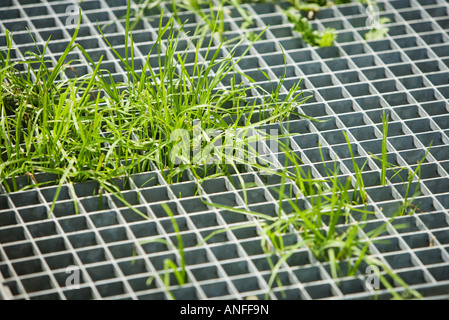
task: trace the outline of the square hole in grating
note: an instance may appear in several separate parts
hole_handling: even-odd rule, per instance
[[[82,232],[84,233],[80,233],[73,235],[68,236],[68,238],[74,248],[80,248],[85,247],[94,246],[98,244],[95,233],[93,232]]]
[[[27,292],[36,292],[41,291],[48,290],[53,288],[53,284],[49,276],[45,275],[37,277],[35,277],[21,280],[22,284]]]
[[[413,270],[409,271],[406,271],[398,273],[398,275],[403,281],[409,285],[413,285],[427,283],[427,281],[422,270]]]
[[[74,257],[71,253],[66,253],[64,254],[56,255],[45,257],[45,259],[47,263],[51,270],[64,269],[65,269],[69,266],[77,265],[76,264]]]
[[[215,213],[213,212],[209,212],[211,213],[198,214],[194,214],[190,215],[190,218],[197,228],[200,229],[218,226],[219,224],[217,221],[217,217]]]
[[[306,289],[309,294],[312,298],[313,299],[321,299],[330,297],[334,296],[334,294],[331,285],[326,283],[327,284],[323,284],[307,286]]]
[[[414,266],[414,265],[411,254],[409,253],[400,253],[402,254],[385,255],[384,258],[393,269],[398,270],[396,269],[410,268]]]
[[[404,236],[403,238],[408,245],[412,248],[417,248],[428,247],[430,246],[430,242],[429,235],[426,233],[414,233],[416,234],[408,235]]]
[[[432,49],[435,54],[439,57],[442,57],[449,56],[449,52],[448,47],[445,43],[445,45],[437,46],[433,46]],[[447,21],[449,22],[449,18]]]
[[[449,266],[445,265],[444,266],[440,266],[427,269],[429,270],[429,271],[432,275],[437,281],[442,281],[449,280]]]
[[[239,292],[242,292],[255,291],[260,289],[258,278],[254,277],[251,277],[247,278],[243,278],[232,280],[233,283]]]
[[[334,72],[346,70],[348,70],[350,69],[349,60],[345,58],[341,58],[339,59],[335,59],[326,61],[326,64],[331,71]]]
[[[424,132],[433,131],[430,120],[423,118],[425,119],[420,119],[408,120],[404,122],[410,130],[414,133],[419,133]]]
[[[119,224],[118,217],[117,219],[117,214],[114,210],[109,212],[103,212],[99,213],[91,214],[89,216],[93,223],[97,228]]]
[[[311,266],[313,267],[303,267],[295,269],[293,271],[295,275],[301,283],[305,283],[318,281],[322,280],[320,268],[316,266]]]
[[[93,299],[94,296],[91,288],[89,287],[83,287],[83,288],[71,290],[66,290],[65,289],[64,294],[68,301],[69,300],[89,300]]]
[[[398,251],[402,250],[399,244],[399,239],[395,237],[389,237],[391,238],[387,238],[377,239],[374,243],[374,244],[378,250],[382,253],[389,252]]]
[[[203,285],[202,288],[208,298],[213,298],[223,296],[225,296],[229,294],[228,286],[226,282],[224,281],[222,282],[217,282],[210,284]]]
[[[196,234],[192,232],[188,232],[188,233],[177,234],[169,237],[171,242],[172,242],[175,247],[179,248],[179,243],[178,238],[179,236],[182,240],[183,246],[185,248],[193,247],[197,245],[198,245],[197,235]]]
[[[211,251],[213,252],[215,256],[218,260],[222,260],[235,259],[240,257],[238,253],[237,247],[236,244],[224,244],[226,245],[221,245],[210,247]]]
[[[315,87],[322,87],[333,86],[334,84],[334,82],[331,75],[322,75],[318,76],[308,77],[307,80],[311,82]]]
[[[259,188],[261,189],[252,189],[238,192],[240,196],[246,204],[253,204],[265,202],[267,201],[267,199],[265,195],[265,189]]]
[[[441,129],[449,129],[449,115],[444,115],[446,116],[433,117],[433,119]]]
[[[20,227],[15,227],[13,228],[8,228],[0,230],[0,243],[5,243],[18,241],[25,240],[24,228]]]
[[[186,250],[185,253],[185,261],[187,265],[196,265],[208,263],[209,261],[208,255],[206,250],[204,249],[192,249],[190,250]]]
[[[428,249],[417,251],[414,252],[424,265],[435,264],[444,263],[445,261],[443,258],[443,252],[442,250],[438,248],[433,248],[435,249]]]
[[[9,195],[11,199],[16,207],[22,207],[27,206],[36,205],[40,204],[39,196],[37,191],[25,191],[27,192],[12,193]]]
[[[190,270],[193,274],[197,281],[202,281],[214,279],[218,279],[219,278],[218,271],[216,266],[200,266],[202,267],[195,268],[191,268]]]
[[[33,238],[38,238],[45,237],[57,234],[55,222],[51,221],[47,221],[49,222],[43,222],[35,224],[30,225],[26,225]]]
[[[346,84],[351,83],[360,82],[360,73],[356,71],[350,71],[346,72],[336,73],[335,75],[342,84]]]
[[[77,196],[78,197],[86,197],[96,195],[98,194],[100,187],[99,183],[95,181],[85,181],[87,182],[78,183],[74,185],[74,189]]]
[[[196,183],[192,182],[187,182],[189,183],[174,184],[170,186],[171,189],[175,196],[181,199],[182,198],[190,197],[198,195],[198,189]]]
[[[313,62],[315,63],[302,63],[298,64],[298,66],[302,72],[306,75],[309,75],[323,73],[323,64],[318,62]]]
[[[65,200],[67,200],[71,198],[69,193],[69,189],[67,186],[63,186],[59,189],[59,193],[57,197],[56,199],[56,193],[58,192],[58,187],[54,187],[44,188],[40,189],[41,193],[44,197],[47,202],[52,203],[55,199],[58,201]]]
[[[232,192],[228,193],[222,193],[217,195],[209,196],[212,203],[214,203],[222,205],[236,207],[237,205],[236,194]],[[187,209],[185,205],[184,208],[186,208]],[[188,210],[185,211],[189,212]]]
[[[122,243],[118,245],[112,245],[108,247],[109,250],[115,259],[119,259],[134,256],[135,252],[135,244],[136,246],[135,240],[134,242],[124,243]]]
[[[127,192],[121,192],[121,194],[120,195],[116,194],[112,194],[111,197],[113,201],[117,207],[128,207],[129,205],[134,206],[139,204],[139,196],[140,196],[139,192],[135,191],[129,191]]]
[[[445,69],[437,62],[439,61],[426,61],[424,62],[419,62],[415,63],[417,67],[421,70],[422,73],[428,73],[442,71]]]
[[[54,272],[53,274],[57,282],[61,288],[65,288],[66,286],[66,282],[69,275],[69,274],[65,272],[65,270],[61,272]],[[79,273],[80,277],[79,276],[80,285],[86,283],[86,275],[83,271]]]
[[[40,259],[33,259],[35,260],[30,260],[14,263],[12,265],[16,273],[20,276],[34,273],[38,273],[44,271],[44,268]]]
[[[87,198],[81,199],[81,202],[86,212],[93,212],[107,210],[111,209],[109,205],[108,198],[109,197],[103,196],[94,196]]]
[[[27,222],[40,221],[47,220],[49,217],[46,207],[42,206],[33,206],[35,207],[31,207],[19,210],[19,214],[23,220],[23,221],[27,223]]]
[[[15,225],[18,223],[16,217],[16,215],[14,211],[2,211],[4,212],[0,212],[0,227]]]
[[[427,79],[429,79],[432,84],[436,86],[448,84],[449,82],[449,76],[447,72],[441,72],[443,73],[439,73],[427,75]]]
[[[377,139],[377,135],[376,137],[375,132],[374,126],[369,126],[365,125],[365,126],[349,129],[350,132],[356,140],[356,141],[373,140]]]
[[[443,230],[439,231],[434,231],[432,232],[434,236],[440,243],[440,244],[444,245],[449,244],[449,232],[446,230]]]
[[[410,49],[405,51],[405,52],[407,55],[412,61],[423,60],[429,59],[432,55],[430,53],[428,49],[424,48],[417,48],[413,49]]]
[[[416,69],[410,64],[403,64],[401,65],[396,65],[390,66],[388,67],[395,76],[399,77],[413,75],[416,73],[420,72],[419,71],[415,71]]]
[[[248,256],[253,256],[260,255],[264,254],[264,250],[261,245],[260,240],[261,239],[256,239],[258,240],[252,240],[244,242],[241,242],[240,244],[244,249]]]
[[[86,218],[82,216],[76,216],[78,217],[73,217],[66,219],[61,219],[58,221],[60,225],[66,233],[76,232],[79,231],[88,229]]]
[[[374,91],[370,85],[365,83],[361,84],[346,85],[345,88],[350,94],[351,95],[354,97],[364,96],[371,95],[375,92]]]
[[[247,216],[240,213],[235,212],[226,210],[221,210],[220,213],[221,217],[224,219],[227,224],[232,224],[244,222],[248,221],[248,220]]]
[[[398,91],[398,84],[396,80],[384,80],[380,81],[373,83],[374,87],[376,88],[379,93],[384,93]]]
[[[265,271],[272,270],[272,265],[276,265],[277,261],[278,263],[279,258],[275,256],[270,256],[272,257],[266,257],[254,258],[254,256],[252,261],[256,267],[259,271]],[[270,260],[271,264],[268,262],[268,258]]]
[[[366,284],[363,280],[359,279],[347,279],[349,280],[344,280],[338,283],[339,288],[343,294],[343,295],[347,295],[365,292],[366,290]]]
[[[432,229],[444,228],[449,227],[449,217],[447,213],[443,212],[437,212],[435,213],[424,214],[420,215],[421,222],[422,220],[424,224],[425,224],[427,228]]]
[[[216,178],[218,179],[213,179],[205,180],[201,185],[205,192],[210,194],[228,191],[227,184],[225,178]]]
[[[3,248],[8,258],[8,259],[12,260],[19,259],[27,257],[30,257],[35,255],[35,251],[31,243],[21,243],[23,244],[11,245],[9,246],[3,245]]]
[[[415,76],[413,77],[408,77],[399,79],[403,86],[407,89],[416,89],[426,87],[424,77],[420,76]]]
[[[428,189],[434,194],[442,193],[446,193],[449,192],[449,179],[447,178],[441,178],[439,179],[435,179],[424,181],[425,184]]]
[[[158,233],[157,229],[157,226],[155,222],[143,222],[145,223],[141,223],[130,226],[130,227],[136,238],[140,238],[156,236],[160,234]]]
[[[210,229],[206,231],[201,231],[200,233],[203,238],[208,244],[217,243],[221,243],[229,241],[228,236],[226,232],[222,232],[224,231],[223,227],[219,227],[214,229]]]
[[[47,239],[39,241],[35,241],[39,249],[42,254],[53,253],[61,251],[66,251],[67,247],[65,242],[63,238],[50,238],[52,239]]]
[[[174,297],[174,299],[179,300],[197,300],[198,298],[197,292],[194,286],[190,287],[184,286],[173,290],[172,293]],[[169,283],[176,283],[176,279],[173,277],[174,279]]]
[[[149,275],[141,277],[132,279],[128,279],[129,284],[130,284],[133,291],[135,292],[144,291],[157,288],[156,287],[156,281],[152,281],[151,283],[146,282],[150,279]]]
[[[227,274],[231,277],[233,276],[245,274],[250,274],[248,264],[246,261],[237,261],[230,263],[222,264],[222,266]]]
[[[446,44],[447,42],[447,34],[438,32],[438,33],[431,34],[421,35],[421,37],[428,45],[441,44]]]
[[[88,272],[93,281],[97,281],[116,278],[116,274],[113,266],[111,265],[101,265],[103,266],[99,266],[88,268],[87,267],[87,272]]]
[[[148,207],[142,205],[140,206],[134,206],[131,208],[125,208],[120,210],[121,215],[125,220],[126,222],[130,223],[140,221],[144,221],[148,219],[148,211],[149,211]]]
[[[160,184],[159,182],[158,175],[155,173],[144,173],[140,174],[136,174],[131,176],[131,178],[134,183],[138,189],[148,187],[156,186]]]
[[[278,210],[275,205],[274,203],[268,203],[264,204],[258,204],[252,205],[248,207],[251,212],[259,213],[274,217],[276,217],[278,214]]]
[[[342,46],[341,46],[348,56],[349,55],[360,55],[365,54],[369,52],[369,48],[364,44],[362,43],[358,43],[354,44],[342,44]]]
[[[181,204],[186,212],[188,213],[204,211],[208,211],[208,206],[203,203],[201,198],[192,198],[194,199],[181,200]],[[205,198],[204,200],[208,202]]]
[[[110,228],[103,230],[100,231],[100,234],[104,242],[109,243],[115,242],[124,241],[128,240],[127,231],[126,233],[126,228],[122,227],[117,227],[113,228]]]
[[[417,218],[412,216],[408,217],[399,217],[395,219],[391,222],[394,228],[400,233],[418,232],[420,230],[417,225]]]
[[[371,67],[378,65],[377,61],[374,55],[363,55],[365,56],[351,57],[351,58],[354,63],[360,68],[364,68]]]
[[[167,233],[172,234],[170,233],[175,233],[175,232],[172,220],[170,219],[163,219],[165,220],[160,220],[160,223]],[[180,231],[180,232],[185,231],[189,229],[187,225],[187,221],[185,217],[175,217],[176,222]]]
[[[157,202],[170,200],[169,192],[167,187],[154,187],[156,188],[151,188],[143,190],[140,190],[140,192],[143,196],[147,202]]]
[[[117,281],[119,282],[116,282],[104,284],[97,286],[98,291],[102,297],[110,297],[123,294],[126,293],[125,285],[121,281]]]

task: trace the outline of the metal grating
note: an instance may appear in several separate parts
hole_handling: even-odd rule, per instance
[[[328,162],[338,159],[342,177],[353,175],[351,160],[342,132],[347,131],[359,161],[363,162],[371,153],[381,154],[382,129],[381,114],[384,109],[390,116],[388,147],[389,159],[399,165],[412,169],[425,153],[430,141],[434,143],[423,165],[419,214],[397,218],[393,224],[408,224],[406,229],[396,229],[390,222],[387,232],[378,238],[389,241],[372,245],[371,251],[415,289],[430,298],[448,298],[449,287],[449,3],[441,0],[395,0],[380,2],[384,10],[382,15],[391,18],[390,32],[385,39],[371,42],[364,41],[366,15],[361,4],[351,4],[331,7],[320,11],[313,23],[316,28],[335,27],[339,30],[335,47],[315,49],[304,44],[281,13],[279,5],[265,4],[243,5],[254,17],[257,26],[248,30],[259,31],[270,25],[262,41],[256,43],[248,56],[239,63],[240,70],[254,78],[262,87],[272,88],[257,68],[265,70],[275,82],[284,72],[284,60],[278,44],[282,45],[287,59],[287,77],[284,83],[285,92],[300,79],[316,96],[301,110],[308,115],[331,121],[319,123],[294,118],[280,125],[292,133],[289,143],[316,179],[323,176],[318,141]],[[200,199],[245,208],[274,216],[278,213],[273,188],[281,182],[269,176],[262,176],[250,170],[241,175],[245,182],[255,182],[255,187],[248,189],[248,204],[244,202],[237,175],[199,182],[188,171],[178,183],[168,184],[162,171],[155,171],[134,175],[122,183],[126,199],[152,219],[146,221],[106,193],[100,200],[97,184],[91,182],[75,185],[75,191],[64,185],[52,216],[47,218],[56,188],[48,187],[0,195],[0,271],[13,299],[170,299],[159,277],[147,286],[147,277],[163,271],[164,258],[176,258],[176,250],[161,244],[140,244],[145,239],[162,238],[176,244],[176,234],[160,203],[167,203],[172,209],[184,240],[189,283],[181,287],[173,286],[171,291],[176,299],[245,299],[253,295],[263,299],[269,288],[267,283],[272,271],[261,248],[258,227],[232,228],[255,222],[242,215],[205,206]],[[365,286],[366,274],[332,280],[328,263],[319,263],[308,249],[303,248],[285,263],[279,275],[284,288],[274,288],[268,297],[280,300],[282,289],[289,299],[365,299],[388,295],[386,290],[374,291]],[[52,35],[48,55],[56,61],[70,41],[72,30],[66,28],[68,1],[3,0],[0,12],[0,45],[5,45],[4,28],[13,31],[15,44],[22,51],[35,50],[27,27],[40,44]],[[83,24],[77,41],[95,58],[105,54],[105,65],[117,81],[123,81],[127,76],[98,33],[95,22],[112,22],[104,32],[119,50],[124,50],[124,18],[127,0],[86,0],[81,3]],[[377,214],[368,223],[367,229],[388,221],[390,210],[403,200],[403,183],[393,181],[388,187],[380,187],[378,163],[370,159],[365,171],[369,204]],[[144,59],[156,36],[159,12],[144,19],[133,33],[138,58]],[[66,267],[77,265],[81,273],[80,289],[66,289]],[[227,34],[243,34],[238,13],[231,9],[226,16]],[[82,59],[75,71],[84,74],[91,69],[80,53],[74,52],[72,59]],[[189,20],[184,29],[194,28],[198,17],[185,11],[181,17]],[[212,231],[226,229],[202,246],[197,247]],[[76,215],[73,199],[78,199],[80,214]],[[297,241],[297,235],[289,234],[284,241]],[[170,6],[165,6],[164,16],[170,17]],[[9,296],[0,287],[0,298]],[[292,184],[290,188],[297,194],[298,188]],[[275,157],[282,164],[282,153]],[[49,176],[41,175],[37,179],[46,180]],[[23,185],[33,182],[23,178]]]

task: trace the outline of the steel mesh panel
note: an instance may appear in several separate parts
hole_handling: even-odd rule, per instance
[[[346,130],[358,161],[362,163],[369,158],[364,175],[370,207],[377,213],[368,221],[365,233],[384,223],[389,227],[370,248],[372,254],[378,257],[414,289],[430,298],[447,298],[449,290],[449,37],[448,2],[440,0],[397,0],[379,2],[392,23],[386,39],[368,42],[364,41],[366,15],[361,4],[334,6],[320,11],[312,24],[317,28],[336,27],[339,31],[336,45],[328,48],[312,48],[302,41],[282,14],[280,5],[264,4],[243,5],[253,16],[256,24],[244,31],[240,27],[243,20],[231,7],[225,19],[227,37],[260,31],[269,26],[263,37],[238,64],[239,70],[250,76],[262,87],[269,91],[286,72],[282,95],[303,77],[303,87],[312,91],[315,96],[300,109],[307,115],[328,122],[315,122],[293,117],[277,126],[292,134],[287,144],[304,162],[303,167],[316,178],[325,178],[319,144],[326,162],[337,160],[340,165],[340,177],[354,176],[353,164],[342,132]],[[389,296],[385,289],[376,292],[366,287],[364,274],[360,270],[355,276],[332,279],[329,263],[318,262],[308,248],[301,248],[283,264],[279,277],[282,287],[268,288],[272,272],[260,244],[259,226],[256,219],[206,205],[201,200],[242,208],[273,216],[278,214],[277,193],[273,190],[282,183],[275,177],[259,175],[248,167],[247,172],[200,182],[188,171],[175,183],[168,183],[165,172],[156,170],[131,176],[120,182],[126,200],[148,216],[149,220],[142,218],[111,194],[99,195],[99,186],[94,182],[76,184],[74,190],[64,184],[55,206],[53,216],[49,214],[57,187],[51,186],[0,195],[0,298],[33,299],[171,299],[159,277],[147,284],[148,277],[164,271],[164,259],[177,260],[175,229],[160,204],[167,203],[172,210],[185,246],[185,255],[189,282],[181,287],[174,286],[169,289],[176,299],[244,299],[253,295],[263,299],[268,291],[270,299],[364,299]],[[23,51],[36,50],[27,28],[40,45],[52,36],[47,52],[54,64],[68,45],[73,31],[66,27],[68,1],[5,0],[0,11],[0,45],[6,45],[4,29],[14,30],[14,45]],[[109,70],[116,81],[124,81],[127,75],[98,32],[96,23],[110,23],[103,31],[119,53],[124,51],[126,0],[87,0],[82,2],[82,26],[77,40],[95,60],[105,54],[103,67]],[[388,147],[389,161],[413,170],[431,142],[432,146],[422,167],[418,213],[388,222],[393,211],[404,198],[404,185],[398,178],[385,187],[380,186],[380,164],[368,156],[382,153],[382,113],[384,109],[390,116]],[[134,35],[136,60],[143,60],[156,39],[160,13],[155,9],[137,25]],[[66,72],[68,77],[89,73],[91,66],[76,49],[70,58],[81,60]],[[80,289],[66,289],[66,267],[78,265],[81,276]],[[193,30],[200,18],[189,12],[181,12],[180,18],[187,21],[184,30]],[[298,234],[285,234],[284,243],[296,243]],[[255,185],[247,189],[246,200],[239,179]],[[35,176],[38,181],[51,181],[54,176],[43,174]],[[272,156],[281,165],[285,165],[285,156],[281,153]],[[19,182],[19,188],[35,182],[24,176]],[[297,186],[292,183],[285,188],[294,195],[299,193]],[[143,241],[157,238],[165,239],[169,245]],[[193,64],[195,51],[192,46],[187,64]],[[171,6],[164,6],[164,18],[171,15]],[[200,246],[209,234],[224,229]],[[262,68],[270,77],[271,83],[257,70]],[[261,92],[253,90],[254,99],[262,99]],[[310,199],[301,196],[304,206],[310,205]],[[404,223],[407,228],[394,228]],[[287,62],[285,70],[283,51]],[[354,214],[350,222],[358,219]]]

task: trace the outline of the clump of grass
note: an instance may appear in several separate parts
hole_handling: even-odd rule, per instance
[[[301,13],[297,12],[296,10],[291,8],[291,9],[282,11],[288,17],[289,22],[293,24],[293,30],[298,32],[302,35],[302,39],[306,42],[312,46],[325,47],[332,46],[335,39],[337,38],[336,31],[334,28],[327,28],[322,32],[313,29],[307,18],[302,16]]]
[[[412,298],[421,298],[420,294],[411,288],[385,264],[370,254],[369,245],[376,241],[376,237],[387,230],[387,222],[362,236],[368,216],[376,214],[368,209],[368,199],[363,180],[362,169],[356,167],[355,180],[350,176],[343,181],[338,173],[339,169],[335,160],[333,168],[327,167],[323,161],[327,174],[327,179],[316,179],[302,171],[301,162],[296,153],[285,147],[286,160],[285,167],[282,171],[277,173],[281,179],[281,186],[276,190],[279,195],[277,200],[279,207],[284,213],[273,216],[238,208],[234,208],[220,204],[208,203],[208,205],[250,216],[257,221],[254,225],[261,228],[261,245],[267,256],[267,260],[273,271],[268,283],[270,288],[276,283],[281,287],[281,283],[277,276],[283,265],[297,251],[302,248],[308,248],[319,262],[329,262],[332,277],[336,279],[342,276],[355,276],[361,265],[377,266],[376,274],[381,282],[390,292],[393,298],[402,298],[390,282],[395,281]],[[421,161],[415,171],[410,173],[410,178],[406,185],[407,192],[404,203],[411,200],[418,195],[418,187],[411,189],[413,179],[419,175]],[[284,190],[288,180],[294,183],[300,188],[300,193],[295,196],[286,196]],[[293,233],[299,238],[296,243],[288,245],[284,243],[284,236]],[[396,217],[403,215],[404,206],[400,206],[397,211],[388,221],[392,222]],[[362,218],[358,220],[351,219],[355,213]],[[343,274],[341,266],[345,266],[348,274]],[[218,232],[214,232],[204,240],[206,241]],[[358,194],[358,201],[354,201],[354,194]],[[304,201],[309,202],[308,207],[303,205]],[[348,140],[348,147],[351,153],[351,146]],[[273,255],[279,259],[272,260]],[[385,158],[376,158],[381,161]],[[271,292],[267,292],[267,298]]]
[[[43,172],[55,174],[65,181],[76,182],[94,179],[104,185],[113,178],[154,169],[170,170],[169,181],[181,175],[184,170],[209,164],[206,156],[192,160],[194,153],[188,152],[185,156],[173,157],[177,148],[184,151],[183,144],[187,143],[190,150],[209,148],[217,161],[212,164],[219,171],[225,172],[230,162],[233,170],[239,166],[252,164],[226,153],[226,143],[220,149],[214,145],[226,136],[238,137],[240,129],[246,132],[255,130],[264,124],[285,118],[291,113],[297,113],[297,107],[306,100],[299,86],[293,86],[284,101],[279,98],[280,86],[266,93],[263,102],[252,98],[251,89],[256,88],[248,77],[247,85],[238,78],[245,77],[237,71],[236,66],[252,45],[237,57],[236,52],[240,42],[233,46],[224,42],[214,49],[212,39],[206,44],[204,34],[195,33],[188,46],[196,48],[194,64],[187,65],[188,51],[179,47],[182,31],[175,31],[173,16],[163,26],[161,13],[158,36],[143,65],[138,65],[134,56],[134,43],[131,30],[131,8],[128,2],[126,29],[126,46],[130,48],[123,58],[110,44],[110,49],[120,61],[127,74],[127,81],[118,84],[102,67],[101,60],[93,61],[87,52],[75,42],[79,26],[68,47],[53,69],[48,69],[44,51],[41,55],[32,55],[32,60],[20,61],[28,70],[26,77],[19,73],[12,72],[14,65],[7,54],[0,67],[3,92],[0,106],[2,115],[0,126],[0,136],[5,146],[1,151],[0,170],[0,181],[9,191],[16,190],[15,176]],[[92,74],[68,79],[64,73],[64,68],[70,68],[71,63],[64,60],[72,50],[80,50],[91,64]],[[260,111],[267,111],[267,116],[251,123],[242,121],[244,115],[251,115]],[[20,93],[15,108],[11,110],[11,83]],[[252,142],[251,138],[239,139],[241,150],[245,151]],[[38,88],[40,95],[30,111],[29,102],[36,97],[36,92],[28,88]],[[204,55],[204,61],[200,61],[200,48],[205,45],[206,51]],[[183,141],[176,135],[180,132],[186,132],[189,136]],[[223,80],[229,80],[230,86],[219,88]],[[199,142],[194,142],[192,133],[199,133]],[[206,137],[211,133],[217,133],[212,141]],[[261,37],[262,33],[254,37],[253,43]],[[12,49],[8,41],[8,52]],[[105,41],[109,44],[107,37],[103,36]]]

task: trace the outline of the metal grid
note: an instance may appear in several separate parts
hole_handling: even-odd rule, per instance
[[[272,88],[257,68],[266,71],[275,83],[284,73],[284,60],[278,44],[283,46],[287,61],[287,77],[284,83],[285,92],[300,79],[316,96],[301,110],[308,115],[330,121],[323,123],[291,118],[280,125],[293,134],[288,144],[304,161],[304,168],[318,178],[324,175],[318,147],[319,141],[327,161],[338,160],[342,177],[353,175],[351,160],[342,132],[346,130],[359,160],[362,164],[370,153],[381,154],[382,128],[381,115],[384,110],[390,115],[388,150],[389,161],[413,169],[432,140],[433,144],[423,165],[419,214],[397,218],[379,238],[389,241],[371,245],[371,252],[389,266],[410,285],[428,298],[447,298],[449,290],[449,38],[449,4],[441,0],[398,0],[381,2],[383,14],[392,20],[388,37],[368,43],[364,39],[366,15],[360,3],[322,9],[313,23],[316,28],[335,27],[339,30],[335,47],[316,49],[304,44],[281,13],[279,6],[268,4],[243,5],[253,15],[257,25],[248,30],[259,31],[270,25],[263,38],[238,65],[241,71],[253,77],[263,87]],[[5,288],[0,287],[0,297],[18,299],[170,299],[160,279],[156,277],[149,287],[145,284],[148,277],[162,271],[164,258],[176,259],[176,250],[161,244],[140,244],[143,239],[162,238],[176,245],[176,234],[160,203],[167,203],[173,211],[184,241],[189,283],[181,287],[173,286],[171,290],[176,299],[244,299],[250,296],[265,297],[271,271],[260,245],[258,230],[246,216],[205,206],[199,198],[276,216],[278,207],[273,189],[281,182],[273,177],[260,175],[250,170],[240,176],[247,182],[254,182],[256,186],[248,190],[248,204],[244,203],[238,175],[199,182],[188,171],[178,183],[168,184],[161,171],[142,173],[120,181],[126,199],[152,219],[145,220],[107,193],[99,198],[96,182],[77,184],[73,190],[64,185],[52,216],[48,217],[56,186],[0,195],[0,270]],[[385,289],[376,292],[365,287],[366,274],[332,280],[328,263],[318,262],[307,248],[302,248],[285,263],[279,275],[284,288],[273,288],[270,299],[280,299],[282,289],[289,299],[309,299],[328,298],[361,299],[389,296]],[[4,28],[14,31],[14,42],[23,52],[34,49],[27,27],[40,44],[52,35],[48,55],[57,60],[69,42],[73,31],[66,28],[68,1],[5,0],[0,11],[0,45],[5,46]],[[124,49],[124,18],[127,0],[86,0],[81,3],[83,24],[77,41],[95,58],[105,54],[105,65],[117,81],[125,81],[126,75],[96,30],[96,23],[114,22],[104,31],[119,51]],[[404,196],[403,183],[394,180],[386,187],[380,187],[379,164],[371,159],[364,171],[370,207],[377,213],[369,222],[365,231],[386,222]],[[137,57],[143,59],[156,38],[159,12],[153,12],[138,25],[134,34]],[[68,290],[65,285],[68,265],[79,266],[82,278],[80,289]],[[243,34],[239,14],[231,8],[226,17],[227,36]],[[82,59],[75,69],[77,73],[86,73],[91,69],[80,53],[74,52],[70,59]],[[189,20],[184,29],[194,28],[199,18],[187,11],[179,15]],[[226,229],[200,247],[195,246],[212,232]],[[287,234],[286,243],[298,241],[298,234]],[[35,175],[38,181],[52,180],[50,175]],[[408,223],[407,229],[395,229],[395,224]],[[19,180],[23,186],[33,182],[25,177]],[[77,199],[80,213],[76,215],[73,199]],[[299,190],[293,184],[288,186],[295,195]],[[278,153],[275,158],[282,164],[284,155]],[[170,17],[170,9],[167,5],[163,16]],[[306,207],[309,203],[306,197],[300,196]],[[247,223],[247,228],[233,229]],[[260,97],[260,92],[254,91],[254,97]]]

